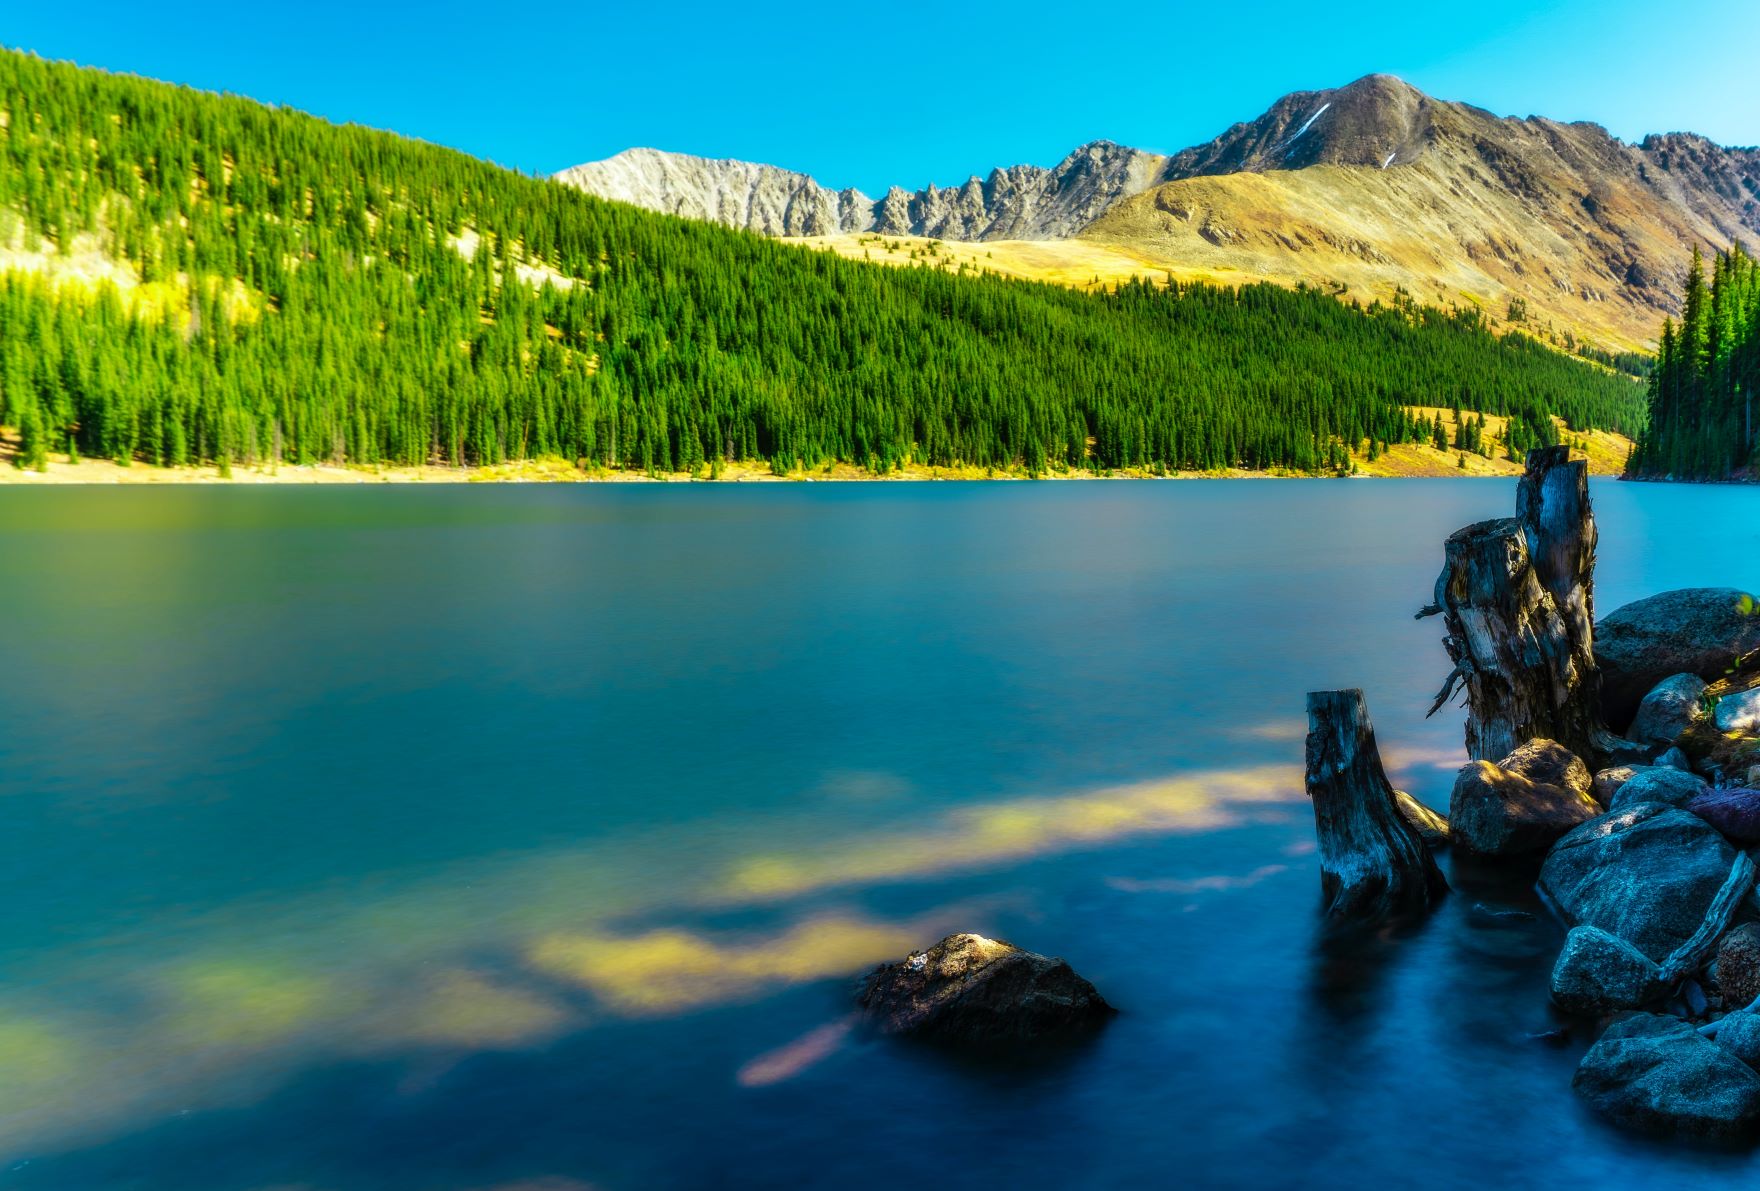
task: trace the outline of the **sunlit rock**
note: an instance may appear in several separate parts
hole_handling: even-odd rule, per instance
[[[1543,851],[1576,826],[1598,815],[1602,809],[1590,794],[1591,777],[1585,764],[1561,745],[1547,740],[1530,741],[1498,763],[1472,761],[1459,772],[1451,797],[1449,819],[1455,844],[1482,855],[1515,855]]]
[[[968,933],[951,935],[929,949],[875,969],[865,980],[858,1001],[866,1021],[885,1033],[915,1036],[962,1044],[1006,1044],[1093,1026],[1115,1013],[1095,988],[1062,960],[1025,951],[1006,942]]]

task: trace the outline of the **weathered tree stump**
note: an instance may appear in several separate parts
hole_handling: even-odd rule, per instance
[[[1395,793],[1384,772],[1362,690],[1310,692],[1307,697],[1306,787],[1314,808],[1327,915],[1381,920],[1426,909],[1447,892],[1447,884],[1425,844],[1399,808]]]
[[[1461,684],[1467,697],[1466,745],[1470,759],[1495,761],[1536,738],[1555,740],[1593,766],[1606,752],[1609,738],[1599,719],[1599,683],[1594,657],[1592,575],[1596,538],[1584,463],[1570,461],[1565,447],[1530,451],[1518,494],[1519,517],[1482,522],[1459,530],[1446,541],[1445,564],[1436,584],[1434,604],[1419,615],[1444,614],[1445,646],[1454,666],[1430,711],[1435,714]]]

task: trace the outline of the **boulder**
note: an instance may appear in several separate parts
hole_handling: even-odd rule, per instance
[[[1569,927],[1587,923],[1619,936],[1658,964],[1696,934],[1731,871],[1736,852],[1708,823],[1691,813],[1654,803],[1646,803],[1600,816],[1572,830],[1555,845],[1541,868],[1539,886]]]
[[[1744,923],[1731,929],[1720,942],[1715,963],[1717,985],[1725,1006],[1734,1009],[1751,1004],[1760,994],[1760,923]]]
[[[1688,803],[1686,809],[1703,819],[1729,839],[1743,845],[1760,844],[1760,790],[1741,787],[1726,787],[1706,791]]]
[[[1760,1014],[1743,1011],[1737,1011],[1729,1014],[1718,1022],[1715,1038],[1717,1044],[1727,1050],[1751,1068],[1760,1067]]]
[[[1002,941],[964,932],[951,935],[925,951],[914,953],[902,961],[877,967],[865,980],[858,999],[865,1021],[887,1034],[918,1036],[951,1043],[985,1045],[1015,1043],[1098,1023],[1115,1012],[1093,987],[1064,961],[1025,951]]]
[[[1672,768],[1687,773],[1691,773],[1693,767],[1690,759],[1684,751],[1678,746],[1672,746],[1656,758],[1656,766],[1666,768]]]
[[[1621,787],[1639,772],[1648,766],[1618,765],[1601,770],[1595,774],[1591,789],[1592,796],[1604,807],[1609,806],[1614,796]]]
[[[1672,745],[1687,729],[1707,718],[1708,713],[1704,701],[1707,683],[1695,674],[1681,673],[1666,679],[1646,694],[1626,735],[1632,741],[1659,746]]]
[[[1657,766],[1637,768],[1630,777],[1616,788],[1607,805],[1610,811],[1622,811],[1646,802],[1681,808],[1685,807],[1710,789],[1704,780],[1694,774],[1670,767]]]
[[[1596,1110],[1621,1126],[1642,1133],[1723,1139],[1747,1137],[1760,1130],[1760,1076],[1731,1052],[1699,1034],[1691,1026],[1677,1018],[1642,1013],[1612,1024],[1583,1058],[1572,1085]]]
[[[1606,615],[1595,627],[1594,648],[1601,673],[1603,713],[1609,725],[1619,731],[1631,722],[1643,697],[1660,682],[1674,674],[1689,673],[1710,681],[1725,674],[1738,655],[1760,648],[1760,616],[1750,615],[1753,599],[1735,588],[1701,588],[1667,592],[1629,604]]]
[[[1635,1009],[1666,994],[1659,966],[1624,940],[1594,926],[1580,925],[1570,930],[1551,975],[1552,1000],[1564,1011],[1584,1016],[1600,1016],[1620,1010]]]
[[[1749,788],[1760,788],[1760,763],[1749,767],[1746,776],[1746,783]]]
[[[1395,790],[1394,795],[1396,806],[1401,816],[1418,834],[1425,844],[1433,849],[1445,846],[1450,842],[1451,830],[1449,820],[1404,791]]]
[[[1574,827],[1595,817],[1602,809],[1590,793],[1592,778],[1584,763],[1560,744],[1534,739],[1496,764],[1474,760],[1460,770],[1451,795],[1449,821],[1452,842],[1475,853],[1498,856],[1527,854],[1545,850]]]
[[[1745,691],[1725,696],[1718,700],[1715,710],[1715,726],[1721,733],[1760,734],[1760,686]]]

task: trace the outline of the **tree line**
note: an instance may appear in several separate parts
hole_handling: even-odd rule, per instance
[[[1664,319],[1657,362],[1649,381],[1649,426],[1633,455],[1628,471],[1637,476],[1703,480],[1728,478],[1754,469],[1760,442],[1753,392],[1760,383],[1760,266],[1739,244],[1715,256],[1708,283],[1703,255],[1696,247],[1684,287],[1680,322]]]
[[[26,465],[59,451],[158,464],[265,461],[473,465],[553,455],[598,466],[689,472],[722,460],[764,460],[780,471],[838,460],[885,471],[906,463],[1011,468],[1328,469],[1348,463],[1347,451],[1418,439],[1407,404],[1506,414],[1544,438],[1552,420],[1635,433],[1645,418],[1640,386],[1515,334],[1498,336],[1474,310],[1340,302],[1320,291],[1133,282],[1093,295],[1050,284],[866,264],[601,200],[433,145],[247,101],[0,51],[0,241],[26,253],[41,245],[121,263],[121,282],[18,269],[0,274],[0,422],[21,432]]]

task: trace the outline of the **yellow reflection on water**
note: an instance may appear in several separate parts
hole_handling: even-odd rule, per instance
[[[570,1021],[567,1009],[536,991],[494,981],[478,973],[460,970],[442,974],[431,986],[416,996],[415,1003],[400,1011],[400,1024],[391,1031],[418,1043],[484,1047],[498,1047],[533,1042],[556,1034]]]
[[[1235,826],[1245,819],[1239,807],[1294,801],[1303,795],[1288,766],[1267,766],[1142,783],[1078,796],[1016,800],[949,812],[927,830],[827,847],[811,854],[758,856],[733,864],[718,893],[725,899],[767,899],[798,895],[829,887],[918,878],[957,869],[988,866],[1052,852],[1112,842],[1135,835],[1191,832]]]
[[[314,975],[244,959],[206,959],[159,971],[153,980],[168,1003],[161,1026],[174,1036],[210,1044],[250,1048],[281,1040],[320,1016],[334,1016],[352,1007],[330,981]]]
[[[585,987],[611,1011],[634,1016],[663,1015],[748,996],[765,988],[852,974],[884,959],[901,956],[923,942],[917,929],[833,914],[806,920],[776,936],[742,941],[718,941],[693,931],[660,929],[629,937],[558,933],[538,939],[527,951],[526,960],[535,971]]]

